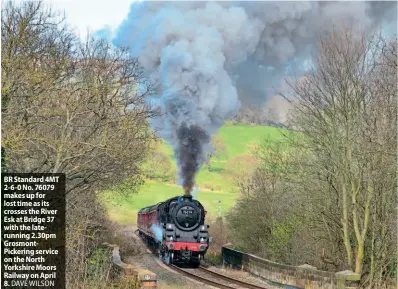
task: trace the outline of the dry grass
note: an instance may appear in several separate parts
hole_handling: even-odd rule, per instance
[[[140,254],[142,250],[142,244],[138,241],[134,235],[134,227],[128,226],[121,226],[115,222],[111,222],[108,229],[111,233],[109,237],[109,243],[118,245],[120,249],[120,254],[123,258],[123,256],[132,256]]]

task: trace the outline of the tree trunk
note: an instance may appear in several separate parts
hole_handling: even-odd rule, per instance
[[[351,247],[349,230],[348,221],[348,201],[346,188],[344,184],[342,184],[343,200],[343,221],[342,219],[343,227],[343,236],[345,248],[346,248],[347,260],[349,268],[352,269],[352,251]]]

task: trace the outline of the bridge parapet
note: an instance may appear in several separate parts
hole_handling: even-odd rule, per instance
[[[337,272],[337,273],[319,270],[312,266],[308,265],[294,266],[278,263],[249,254],[248,254],[232,249],[230,244],[227,246],[223,246],[222,251],[223,261],[224,265],[231,266],[232,268],[244,270],[274,283],[281,284],[300,289],[355,289],[359,287],[358,284],[360,279],[360,275],[350,271]]]
[[[150,271],[136,266],[132,264],[127,264],[122,261],[119,250],[119,246],[112,244],[104,243],[103,246],[112,248],[112,261],[114,268],[115,272],[121,273],[123,277],[134,283],[136,282],[140,284],[140,288],[147,289],[153,289],[157,288],[157,275]]]

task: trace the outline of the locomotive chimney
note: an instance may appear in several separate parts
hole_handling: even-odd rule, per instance
[[[189,199],[189,201],[192,200],[192,195],[188,195],[186,194],[181,198],[184,200]]]
[[[183,186],[184,194],[185,198],[186,197],[192,196],[191,195],[192,188],[189,186]]]

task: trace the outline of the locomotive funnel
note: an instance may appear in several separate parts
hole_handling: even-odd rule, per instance
[[[188,186],[183,186],[184,192],[185,193],[184,196],[187,197],[192,197],[191,192],[192,191],[192,187]]]

